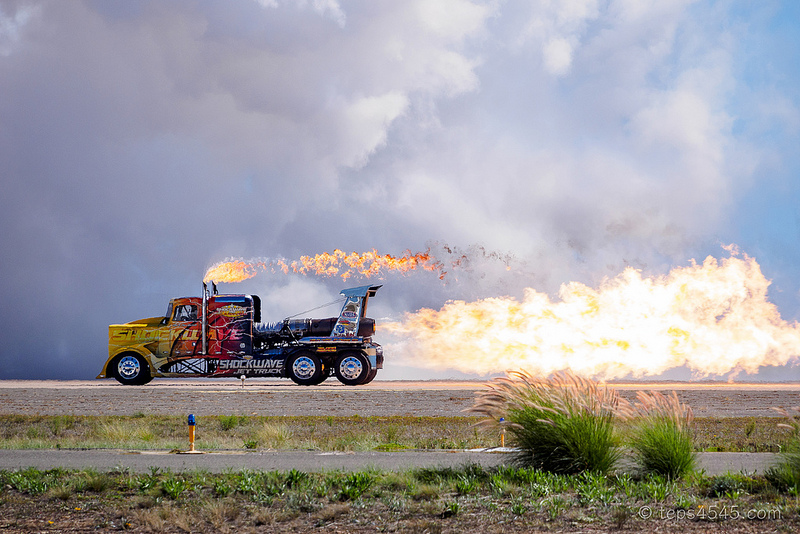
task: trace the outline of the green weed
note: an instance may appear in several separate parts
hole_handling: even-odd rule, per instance
[[[512,514],[519,516],[524,515],[528,510],[526,503],[519,499],[515,499],[512,503],[510,510]]]
[[[455,490],[458,495],[469,495],[476,492],[479,486],[478,481],[472,478],[462,475],[457,478],[455,485]]]
[[[365,491],[371,487],[375,480],[374,476],[366,472],[357,472],[349,475],[342,480],[339,496],[340,501],[354,500],[360,497]]]
[[[428,484],[426,483],[412,489],[410,493],[411,498],[417,501],[435,501],[440,496],[440,487],[435,484]]]
[[[543,506],[548,517],[552,521],[556,520],[560,515],[568,506],[568,502],[563,496],[554,496],[544,501]]]
[[[170,476],[162,481],[161,486],[162,491],[165,495],[174,500],[178,499],[182,494],[188,490],[191,486],[187,481],[180,477]]]
[[[444,509],[441,515],[442,518],[446,518],[455,516],[459,513],[460,509],[460,504],[456,501],[450,501],[445,504]]]
[[[224,431],[228,431],[234,429],[238,424],[238,417],[233,415],[219,415],[218,418],[220,429]]]
[[[663,477],[658,476],[654,476],[640,483],[640,498],[645,501],[660,503],[666,501],[669,496],[675,493],[677,487],[674,483]]]
[[[577,481],[575,488],[580,503],[585,504],[601,504],[606,507],[614,498],[614,492],[613,488],[608,487],[606,477],[597,473],[584,472],[576,477]]]

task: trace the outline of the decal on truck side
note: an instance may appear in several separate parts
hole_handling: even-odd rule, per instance
[[[279,369],[283,367],[283,360],[262,359],[264,360],[220,360],[217,367],[221,370],[233,370],[256,369]]]
[[[229,304],[225,306],[217,309],[217,313],[226,317],[238,317],[243,315],[247,312],[247,308],[241,306],[237,306],[233,304]]]

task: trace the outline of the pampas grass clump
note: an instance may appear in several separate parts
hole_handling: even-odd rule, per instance
[[[776,465],[767,470],[765,474],[772,484],[781,489],[789,489],[800,490],[800,407],[793,407],[790,412],[784,408],[772,407],[777,413],[784,417],[784,423],[779,423],[778,427],[790,430],[791,436],[781,451],[780,459]]]
[[[516,371],[490,382],[487,389],[479,393],[474,405],[469,411],[486,417],[479,425],[507,429],[510,434],[509,443],[518,449],[514,460],[516,464],[561,474],[572,474],[587,471],[605,473],[612,469],[620,456],[613,430],[613,421],[620,398],[616,391],[590,380],[581,378],[570,372],[560,372],[547,379],[537,378],[524,371]]]
[[[627,418],[632,418],[634,422],[629,441],[637,464],[644,473],[664,476],[670,479],[680,478],[694,469],[696,460],[691,432],[691,424],[694,414],[689,406],[681,403],[674,391],[668,396],[654,391],[649,393],[640,391],[637,395],[637,402],[633,405],[622,403],[619,408],[620,416]]]

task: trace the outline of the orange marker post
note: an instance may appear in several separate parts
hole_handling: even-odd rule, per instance
[[[189,414],[188,419],[189,432],[190,444],[190,450],[181,452],[178,454],[204,454],[200,451],[195,450],[195,431],[196,423],[194,414]]]
[[[189,452],[195,452],[195,429],[196,425],[195,418],[193,414],[189,414],[188,418],[188,422],[190,433],[190,448]]]

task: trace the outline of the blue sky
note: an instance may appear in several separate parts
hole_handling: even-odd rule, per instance
[[[556,297],[561,285],[575,280],[594,287],[630,266],[654,277],[708,256],[726,257],[723,245],[734,244],[757,261],[771,283],[770,296],[786,322],[800,319],[798,179],[800,135],[800,7],[794,2],[577,0],[565,1],[413,1],[275,0],[140,2],[88,1],[0,1],[0,167],[5,188],[0,203],[3,342],[0,346],[0,378],[87,378],[95,376],[106,357],[106,325],[161,314],[170,297],[197,293],[207,266],[229,257],[295,258],[338,249],[396,254],[430,248],[447,262],[464,252],[472,261],[444,283],[431,274],[388,275],[372,309],[377,318],[395,319],[424,307],[438,308],[451,299],[469,300],[505,295],[520,298],[527,287]],[[263,274],[225,291],[255,292],[265,301],[265,318],[278,319],[331,300],[342,287],[341,279]],[[427,372],[387,365],[383,378],[429,376]]]
[[[750,177],[749,186],[743,189],[730,217],[732,230],[724,239],[738,243],[757,259],[773,282],[772,296],[787,318],[797,319],[800,311],[797,277],[791,272],[800,260],[800,212],[797,207],[800,196],[800,154],[797,149],[800,126],[797,104],[800,99],[798,67],[800,60],[800,6],[790,1],[759,6],[747,3],[733,4],[742,11],[734,11],[734,24],[748,27],[738,46],[742,58],[735,70],[742,89],[731,98],[729,106],[732,115],[737,117],[733,131],[762,153],[761,159]]]

